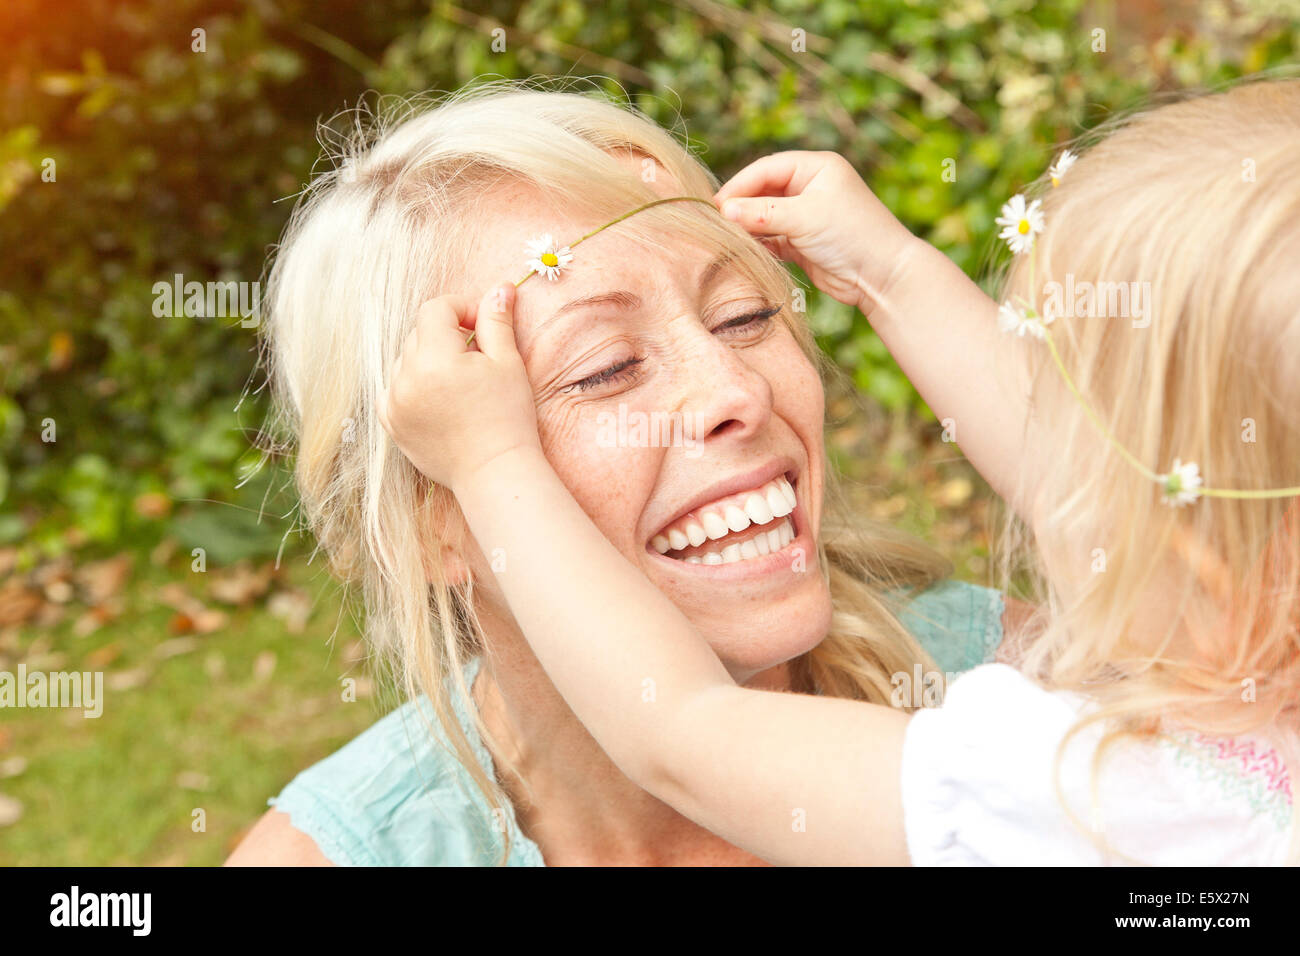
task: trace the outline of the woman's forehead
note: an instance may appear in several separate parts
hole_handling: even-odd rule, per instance
[[[572,250],[573,258],[553,280],[536,273],[517,288],[516,327],[524,335],[575,299],[615,291],[630,291],[647,302],[657,295],[674,295],[695,285],[699,274],[709,263],[711,256],[699,243],[687,240],[650,245],[615,226],[588,239]],[[491,237],[471,259],[471,287],[463,294],[479,296],[500,282],[517,282],[531,271],[528,243],[549,233],[557,249],[567,245],[603,223],[586,223],[569,216],[550,216],[534,210],[522,209],[492,218]]]

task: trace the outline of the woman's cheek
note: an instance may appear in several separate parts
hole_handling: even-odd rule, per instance
[[[626,487],[633,459],[639,450],[617,441],[617,432],[610,427],[610,420],[617,421],[617,410],[603,407],[603,403],[589,402],[550,409],[544,415],[539,409],[539,435],[544,453],[562,481],[589,514],[593,513],[596,502],[604,492]]]
[[[583,422],[580,409],[571,404],[556,401],[539,406],[537,410],[539,439],[545,455],[556,469],[573,455],[579,445]]]
[[[772,389],[774,410],[794,426],[813,427],[820,436],[825,412],[825,395],[823,385],[817,369],[787,333],[779,348],[773,350],[767,376]]]

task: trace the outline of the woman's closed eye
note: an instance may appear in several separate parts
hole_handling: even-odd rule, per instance
[[[639,374],[639,367],[646,360],[641,356],[633,356],[621,360],[598,372],[563,387],[559,390],[565,394],[577,390],[583,392],[616,382],[631,381]],[[723,321],[710,330],[715,334],[735,336],[761,332],[781,310],[781,304],[770,307]]]

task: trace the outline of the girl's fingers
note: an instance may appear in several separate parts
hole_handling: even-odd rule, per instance
[[[795,151],[787,151],[760,158],[742,169],[724,184],[713,199],[720,204],[733,197],[751,197],[771,195],[786,196],[800,193],[811,177],[806,158],[808,154]]]
[[[465,333],[460,330],[461,325],[472,329],[474,302],[465,296],[446,295],[427,301],[420,307],[415,328],[416,349],[419,355],[426,360],[433,357],[459,354],[465,350]],[[412,343],[408,339],[407,348]]]
[[[801,231],[799,219],[793,212],[791,205],[796,200],[789,198],[778,198],[766,196],[757,198],[729,198],[722,203],[721,211],[725,218],[736,222],[754,236],[773,236],[777,235],[798,236]]]
[[[481,351],[492,359],[512,358],[518,355],[513,326],[513,319],[516,290],[513,283],[506,282],[489,289],[479,304],[474,326],[475,338]]]
[[[757,241],[777,258],[787,262],[794,261],[795,254],[787,239],[783,236],[756,236]]]

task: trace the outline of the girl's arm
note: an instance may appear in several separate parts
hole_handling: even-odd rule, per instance
[[[998,305],[937,248],[914,236],[874,195],[846,159],[832,152],[791,151],[760,158],[732,177],[715,196],[722,213],[765,242],[775,254],[800,266],[819,289],[841,302],[860,308],[906,375],[945,426],[946,439],[955,441],[997,494],[1015,506],[1018,480],[1025,464],[1022,448],[1030,385],[1027,369],[998,327]]]
[[[488,459],[451,486],[483,552],[504,548],[506,570],[498,577],[512,612],[552,681],[604,750],[633,781],[701,825],[760,857],[782,864],[907,864],[898,778],[906,715],[890,708],[838,699],[744,689],[737,685],[713,651],[679,609],[618,552],[585,515],[537,447],[522,446]]]

